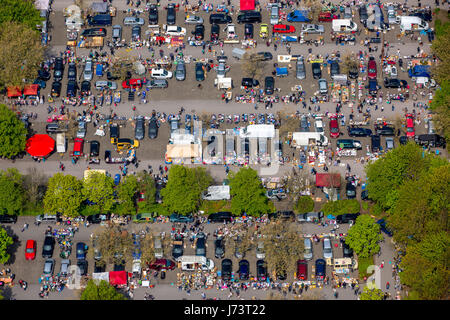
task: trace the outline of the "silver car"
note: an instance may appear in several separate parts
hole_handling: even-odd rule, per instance
[[[145,118],[141,116],[139,116],[136,120],[135,134],[135,138],[136,140],[140,140],[144,139],[145,135]]]
[[[301,59],[298,59],[296,65],[296,78],[300,80],[306,78],[306,74],[304,61],[302,57]]]
[[[127,26],[134,26],[138,25],[141,26],[145,24],[145,20],[143,18],[133,17],[125,17],[123,21],[123,24]]]
[[[309,24],[302,24],[301,31],[301,32],[306,33],[316,33],[320,34],[324,33],[324,27],[323,25]]]
[[[265,257],[264,244],[261,240],[261,242],[258,242],[256,250],[256,258],[259,259],[264,259]]]
[[[327,80],[325,79],[320,79],[318,80],[319,90],[321,94],[327,94],[328,92]]]
[[[84,80],[89,81],[91,81],[93,76],[93,64],[91,59],[87,59],[86,62],[83,74]]]
[[[193,15],[188,15],[185,20],[185,24],[202,24],[204,21],[202,17],[197,16]]]
[[[178,62],[176,66],[175,74],[176,80],[183,81],[185,80],[186,74],[186,68],[184,62]]]
[[[114,25],[112,28],[112,39],[115,41],[120,41],[122,37],[122,26],[120,25]]]
[[[331,259],[333,258],[333,254],[331,242],[330,238],[324,238],[323,241],[323,255],[324,259]]]
[[[304,259],[307,260],[312,260],[313,256],[313,251],[312,242],[310,238],[305,238],[304,241]]]
[[[60,274],[64,276],[66,276],[68,273],[69,265],[70,267],[71,263],[69,259],[64,259],[62,260],[61,261],[61,265]]]
[[[112,81],[100,80],[98,81],[96,81],[95,86],[97,90],[102,90],[107,89],[116,90],[117,88],[117,83]]]
[[[80,121],[78,125],[77,138],[84,138],[86,134],[86,122],[82,121]]]
[[[55,261],[54,259],[46,259],[44,264],[43,273],[47,275],[51,275],[53,274]]]

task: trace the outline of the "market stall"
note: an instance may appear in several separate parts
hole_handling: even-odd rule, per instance
[[[43,158],[47,157],[50,153],[54,151],[55,147],[55,140],[46,134],[36,134],[27,140],[25,150],[28,153],[33,157],[39,158]]]

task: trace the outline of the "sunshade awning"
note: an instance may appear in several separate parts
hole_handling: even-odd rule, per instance
[[[44,134],[36,134],[27,140],[25,149],[27,153],[34,157],[45,157],[51,153],[54,150],[55,146],[55,140],[48,135]]]

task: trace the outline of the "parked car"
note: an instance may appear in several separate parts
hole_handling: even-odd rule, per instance
[[[223,24],[232,23],[232,19],[231,16],[228,15],[223,13],[215,13],[217,14],[212,14],[209,16],[209,20],[210,24]]]
[[[379,135],[372,135],[371,138],[371,149],[373,153],[381,151],[381,140]]]
[[[91,89],[91,82],[89,81],[83,81],[81,84],[81,95],[85,96],[86,95],[90,95]]]
[[[54,81],[61,81],[63,77],[64,71],[64,66],[62,58],[57,58],[55,59],[54,68],[54,73],[53,75]]]
[[[158,132],[158,126],[157,121],[155,118],[151,118],[149,122],[148,129],[148,134],[150,139],[153,139],[157,138]]]
[[[110,90],[117,90],[117,83],[113,81],[112,81],[98,80],[100,81],[96,81],[95,85],[96,89],[100,91],[103,90],[107,89]]]
[[[334,76],[340,74],[340,67],[338,62],[336,61],[332,61],[330,65],[330,74],[332,78]]]
[[[72,80],[69,80],[67,84],[67,89],[66,93],[67,97],[75,97],[77,92],[78,86],[77,82]]]
[[[267,265],[265,261],[263,260],[257,260],[256,265],[257,280],[260,281],[266,281],[268,273],[267,270]]]
[[[80,260],[77,260],[77,267],[78,267],[80,271],[80,275],[83,276],[87,275],[88,269],[88,261],[84,259]]]
[[[170,125],[170,130],[171,134],[176,131],[179,130],[179,123],[178,119],[172,119],[172,121],[171,119],[169,123]]]
[[[351,137],[367,137],[372,135],[372,130],[370,129],[359,127],[347,127],[348,135]]]
[[[211,27],[210,38],[211,42],[219,41],[220,29],[219,25],[215,24],[212,24]]]
[[[121,41],[122,37],[122,26],[120,25],[114,25],[112,28],[112,39],[117,42]]]
[[[269,61],[273,59],[273,55],[269,52],[259,52],[255,54],[253,54],[262,60],[263,61]]]
[[[90,156],[93,157],[97,157],[99,156],[99,152],[100,144],[98,141],[94,140],[90,141]]]
[[[85,219],[91,224],[100,224],[101,222],[110,220],[111,215],[109,213],[107,214],[96,214],[90,215]],[[95,140],[94,142],[96,142]]]
[[[343,246],[343,257],[346,258],[352,258],[353,256],[353,249],[351,249],[349,245],[344,241]]]
[[[55,242],[54,238],[51,236],[46,236],[44,239],[44,241],[42,251],[42,257],[45,258],[51,258],[53,254]]]
[[[314,127],[316,132],[323,133],[324,131],[324,129],[322,117],[315,117]]]
[[[16,223],[17,221],[17,216],[15,215],[3,214],[1,215],[0,216],[0,223]]]
[[[308,279],[308,271],[307,273],[308,267],[307,262],[304,260],[298,260],[297,263],[297,279],[307,281]]]
[[[201,232],[196,235],[196,242],[195,255],[198,256],[205,256],[206,258],[206,235],[202,232]]]
[[[330,119],[329,126],[330,130],[330,134],[331,138],[336,138],[340,136],[340,133],[338,121],[336,117],[331,117]]]
[[[143,18],[137,17],[125,17],[123,20],[123,24],[126,26],[134,26],[138,25],[141,26],[145,24],[145,20]]]
[[[390,150],[394,149],[394,139],[390,137],[386,137],[385,139],[386,143],[386,150]]]
[[[183,223],[191,223],[195,220],[194,219],[192,216],[188,215],[188,216],[175,213],[174,213],[170,215],[169,220],[171,222],[176,223],[174,222]]]
[[[54,270],[55,260],[53,259],[46,259],[44,263],[43,274],[48,275],[53,275]]]
[[[151,4],[149,8],[149,24],[152,25],[157,25],[158,23],[158,8],[155,4]]]
[[[352,182],[351,181],[347,181],[346,186],[346,195],[348,199],[355,199],[356,197],[356,188]]]
[[[82,242],[78,242],[76,245],[76,257],[78,260],[82,260],[86,259],[87,250],[87,246],[86,244]]]
[[[36,258],[37,244],[35,240],[27,240],[25,250],[25,259],[28,260],[33,260]]]
[[[254,87],[259,86],[259,81],[255,79],[251,78],[242,78],[241,84],[241,88],[245,89],[246,88],[250,88]]]
[[[203,24],[199,24],[195,26],[194,31],[192,31],[193,36],[194,34],[195,40],[196,40],[200,41],[204,39],[205,28]]]
[[[68,275],[69,267],[71,264],[70,260],[68,259],[62,259],[61,262],[60,270],[60,274],[63,276],[67,276]]]
[[[268,77],[265,77],[265,82],[264,80],[265,85],[265,89],[264,89],[266,94],[268,95],[272,95],[274,92],[274,77],[270,76],[266,76]]]
[[[167,12],[166,23],[169,25],[175,25],[176,21],[176,11],[175,4],[169,3],[167,7]]]
[[[295,33],[296,31],[295,27],[293,26],[288,25],[284,24],[275,24],[273,27],[272,31],[274,34],[277,33]]]
[[[253,39],[254,30],[253,25],[254,24],[245,24],[244,29],[244,38],[247,39]]]
[[[76,64],[72,62],[73,63],[69,63],[68,68],[68,80],[72,80],[75,81],[77,77],[77,69]]]
[[[44,81],[48,81],[51,77],[51,76],[50,72],[46,69],[42,68],[43,69],[38,70],[38,78],[43,80]]]
[[[330,238],[324,238],[323,241],[323,255],[324,259],[331,259],[333,258],[333,254],[331,241]]]
[[[311,34],[320,34],[324,33],[324,27],[323,25],[311,24],[302,24],[301,31],[302,33]]]
[[[145,136],[145,119],[143,116],[139,116],[136,120],[135,135],[135,139],[138,140],[143,140]]]
[[[185,24],[203,24],[204,22],[203,18],[199,16],[194,15],[190,15],[185,18]]]
[[[151,263],[148,264],[149,269],[158,271],[165,270],[171,270],[175,269],[176,265],[174,261],[167,259],[157,259]]]
[[[303,58],[299,58],[296,63],[296,78],[300,80],[305,79],[306,77],[306,72],[305,68],[304,59]]]
[[[222,267],[221,274],[222,280],[227,281],[231,280],[232,266],[232,260],[228,259],[223,259],[221,265],[222,263]]]
[[[152,70],[151,68],[151,77],[157,79],[168,79],[172,78],[172,74],[173,75],[171,71],[168,71],[162,68],[157,69],[153,68]]]
[[[231,222],[233,218],[231,212],[216,212],[218,213],[213,213],[208,216],[208,221],[211,222],[217,222],[221,223],[226,222]]]
[[[369,59],[368,66],[368,75],[369,79],[376,79],[377,77],[377,67],[376,62],[374,57],[370,57]]]
[[[176,234],[174,238],[175,241],[174,242],[172,252],[172,256],[175,260],[182,256],[183,256],[184,249],[183,240],[183,236],[179,234]]]
[[[328,87],[327,80],[325,79],[319,79],[318,82],[319,92],[322,94],[327,94],[328,92]]]
[[[224,257],[225,251],[224,240],[222,237],[218,237],[215,241],[214,243],[215,247],[215,257],[219,259]]]
[[[205,79],[205,71],[203,69],[203,64],[201,62],[197,62],[195,66],[195,71],[196,81],[204,81]]]
[[[264,243],[261,241],[260,240],[257,244],[256,251],[256,258],[259,259],[263,259],[265,258]]]
[[[139,41],[141,37],[141,27],[140,25],[136,25],[132,27],[131,34],[132,41]]]
[[[414,138],[415,134],[414,121],[414,115],[412,114],[406,114],[406,136],[409,138]]]
[[[172,36],[185,36],[186,34],[186,29],[182,27],[176,26],[167,26],[165,32],[167,35]]]
[[[359,215],[359,213],[355,213],[357,214],[346,214],[338,215],[336,218],[336,222],[339,224],[345,223],[349,223],[351,221],[354,223],[357,218]]]
[[[316,279],[319,281],[323,281],[326,275],[326,264],[325,260],[321,259],[317,259],[315,263],[316,275]]]
[[[239,269],[238,271],[240,280],[248,280],[249,278],[249,262],[246,260],[240,260],[239,263]]]
[[[86,122],[84,121],[80,121],[78,124],[78,129],[76,134],[77,138],[84,138],[86,134]]]
[[[386,223],[384,219],[379,219],[376,223],[380,225],[380,230],[387,235],[387,236],[392,237],[393,235],[392,231],[388,228],[387,229]]]
[[[62,85],[61,82],[57,81],[54,81],[52,84],[51,91],[51,95],[54,97],[59,97],[61,92]]]
[[[308,260],[312,260],[313,256],[313,249],[312,242],[310,238],[305,238],[304,241],[304,256],[303,256],[305,260],[310,261]]]
[[[321,68],[321,64],[316,62],[311,64],[313,77],[315,79],[320,79],[322,77]]]
[[[89,57],[86,61],[85,66],[83,73],[83,79],[86,81],[91,81],[93,76],[93,63],[91,59]]]

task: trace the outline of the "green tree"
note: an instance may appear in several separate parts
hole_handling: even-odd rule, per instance
[[[8,253],[8,247],[14,243],[13,238],[8,235],[6,230],[2,227],[0,227],[0,264],[4,264],[8,262],[10,256]]]
[[[49,179],[48,186],[43,202],[46,213],[55,214],[59,213],[68,217],[74,217],[79,216],[80,208],[83,201],[82,188],[82,182],[78,180],[75,176],[69,175],[65,175],[62,173],[57,173]]]
[[[449,227],[448,215],[450,204],[450,190],[448,186],[450,185],[450,164],[433,169],[425,175],[423,175],[417,180],[411,180],[404,183],[400,188],[398,192],[399,198],[392,212],[387,220],[389,226],[394,232],[394,241],[401,243],[408,244],[420,241],[429,234],[436,233],[440,231],[447,231]]]
[[[231,204],[231,210],[233,214],[239,215],[245,212],[249,215],[258,216],[261,214],[265,214],[270,212],[270,207],[268,203],[268,200],[265,194],[265,190],[261,183],[261,181],[257,174],[256,170],[249,168],[242,168],[237,172],[230,172],[229,177],[230,193],[232,197]]]
[[[201,195],[212,182],[212,178],[205,168],[195,168],[191,169],[180,165],[175,165],[170,168],[169,173],[168,182],[165,188],[160,191],[163,198],[163,206],[166,207],[169,212],[176,212],[180,214],[187,214],[195,212],[199,207],[201,200]]]
[[[314,210],[314,200],[309,196],[303,196],[299,198],[295,206],[295,208],[296,212],[301,214],[302,213],[310,212]]]
[[[117,191],[117,196],[119,204],[117,209],[119,213],[124,215],[129,214],[135,214],[136,212],[135,202],[135,198],[138,186],[137,178],[133,175],[130,175],[124,178],[118,186]]]
[[[94,204],[92,206],[100,213],[106,213],[110,212],[114,204],[114,182],[112,178],[103,174],[99,172],[93,172],[83,181],[82,192],[83,198],[90,201]]]
[[[323,205],[321,209],[324,213],[324,215],[328,215],[331,214],[336,216],[348,213],[359,213],[360,211],[360,203],[355,199],[343,199],[341,200],[333,201],[329,201]]]
[[[117,226],[112,225],[104,228],[98,229],[95,234],[96,244],[97,248],[102,255],[101,261],[105,263],[114,263],[121,264],[124,259],[126,261],[131,259],[132,255],[132,245],[133,243],[131,234]]]
[[[138,193],[139,192],[143,194],[143,201],[138,201],[138,206],[139,212],[154,212],[156,205],[156,188],[155,181],[151,175],[143,171],[142,171],[137,174],[138,189]]]
[[[7,22],[15,22],[19,24],[23,24],[27,26],[32,29],[36,29],[36,25],[42,23],[42,19],[39,12],[34,5],[34,1],[24,0],[2,0],[0,8],[0,24]]]
[[[25,83],[24,80],[32,80],[37,76],[37,72],[43,60],[44,47],[41,45],[40,36],[36,31],[25,25],[10,22],[6,22],[0,25],[0,89],[10,86],[18,86],[23,87]]]
[[[86,286],[83,290],[81,294],[81,300],[126,300],[125,296],[117,291],[114,287],[104,280],[101,280],[98,284],[92,279],[88,281]]]
[[[440,166],[446,164],[447,161],[429,153],[424,152],[422,148],[413,142],[399,146],[376,161],[369,164],[366,168],[367,178],[369,182],[367,188],[370,198],[376,202],[383,209],[390,212],[395,205],[398,198],[400,186],[409,180],[417,180],[431,168]]]
[[[380,251],[379,241],[383,240],[383,237],[380,233],[380,226],[376,224],[374,219],[367,215],[360,215],[356,220],[355,224],[349,229],[348,234],[346,238],[346,242],[354,251],[359,257],[366,258]]]
[[[22,186],[22,177],[16,168],[11,168],[6,171],[0,171],[0,214],[19,215],[21,214],[24,207],[24,190]]]
[[[366,286],[363,290],[360,297],[360,300],[383,300],[384,298],[384,292],[380,289],[375,288],[371,289],[370,288]]]
[[[9,158],[13,157],[17,155],[25,150],[26,143],[26,139],[27,131],[22,121],[19,120],[16,114],[12,111],[4,104],[0,104],[0,157],[4,157]],[[1,70],[2,63],[0,60],[0,76],[2,71]]]
[[[449,283],[449,279],[450,272],[448,268],[448,261],[450,254],[450,237],[447,232],[440,232],[438,233],[429,234],[419,243],[409,245],[406,250],[406,254],[402,259],[400,266],[402,270],[400,277],[402,283],[410,287],[413,293],[417,293],[420,299],[432,300],[448,298]]]

